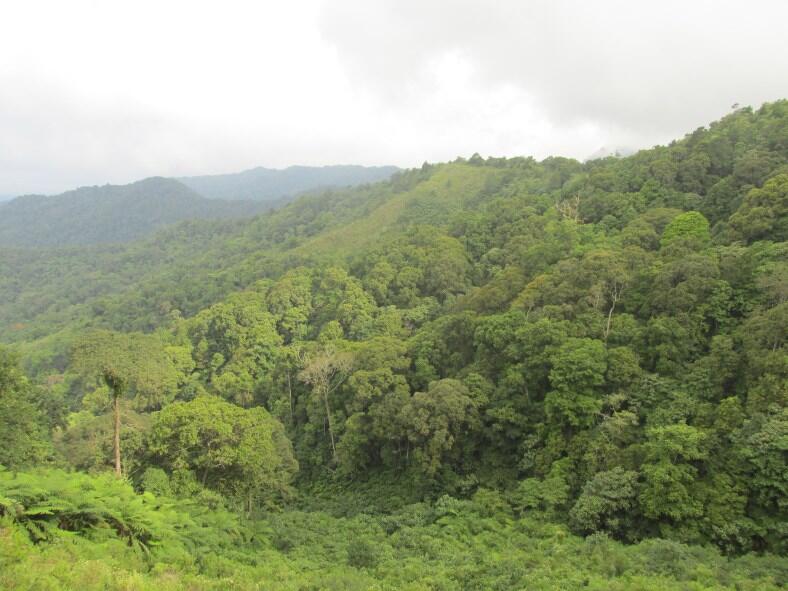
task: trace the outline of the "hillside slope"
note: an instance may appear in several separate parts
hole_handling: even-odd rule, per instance
[[[170,309],[189,315],[225,294],[253,283],[256,279],[281,273],[284,268],[313,259],[344,261],[384,238],[385,232],[427,223],[447,230],[465,210],[472,220],[502,197],[521,197],[527,207],[543,208],[577,194],[586,195],[577,214],[590,222],[616,223],[607,230],[620,233],[621,223],[645,207],[698,208],[709,219],[720,241],[737,239],[727,220],[738,208],[749,190],[786,166],[785,101],[765,106],[757,112],[742,110],[667,147],[654,148],[623,159],[602,159],[583,164],[569,159],[551,158],[539,163],[529,159],[478,159],[398,173],[392,180],[364,187],[304,196],[293,203],[253,219],[227,221],[189,222],[165,230],[142,241],[100,249],[4,249],[0,256],[0,339],[17,341],[51,334],[77,319],[87,324],[148,330],[167,320]],[[465,219],[452,231],[465,241],[471,258],[482,257],[488,267],[504,255],[509,259],[516,253],[500,245],[488,253],[480,251],[490,240],[475,236],[483,229]],[[484,232],[489,233],[520,213],[504,209]],[[521,236],[518,251],[535,239]],[[532,230],[512,229],[515,234]]]
[[[293,166],[283,169],[271,169],[260,167],[232,174],[210,175],[183,177],[177,179],[203,196],[214,199],[263,201],[267,202],[279,200],[305,192],[329,188],[340,188],[389,179],[398,169],[393,166],[368,167],[356,165],[334,165],[321,167]]]
[[[18,549],[13,580],[22,580],[30,565],[26,530],[46,561],[69,560],[51,543],[65,526],[80,536],[81,551],[110,563],[91,530],[120,535],[119,544],[142,544],[164,562],[155,540],[170,538],[168,508],[154,494],[197,509],[196,543],[215,521],[225,533],[237,531],[223,513],[212,516],[207,507],[244,514],[253,530],[230,545],[207,549],[198,563],[174,561],[174,574],[238,573],[238,563],[279,569],[293,558],[293,577],[343,564],[335,582],[303,581],[318,588],[455,589],[522,588],[546,573],[537,588],[598,589],[764,589],[785,587],[788,397],[788,100],[734,113],[677,141],[629,156],[581,163],[567,158],[469,158],[398,173],[386,182],[311,195],[251,219],[181,222],[138,242],[99,247],[0,250],[0,336],[23,356],[0,347],[0,418],[0,463],[14,471],[0,477],[0,510],[9,524],[0,533]],[[83,490],[104,486],[85,475],[114,467],[114,449],[129,480],[125,504],[104,493],[78,518],[73,506]],[[86,474],[36,472],[32,467],[53,464]],[[258,562],[257,544],[273,549],[270,562]],[[112,427],[120,422],[121,444],[116,445]],[[262,571],[248,570],[253,582],[266,578]]]
[[[127,242],[149,234],[163,226],[184,220],[238,217],[255,214],[265,209],[260,204],[211,200],[204,198],[181,183],[172,179],[154,177],[127,185],[84,187],[55,196],[30,195],[19,197],[0,206],[0,245],[19,247],[64,246]]]

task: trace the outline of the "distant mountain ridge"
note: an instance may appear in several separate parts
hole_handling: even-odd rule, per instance
[[[161,177],[152,177],[127,185],[111,185],[83,187],[54,196],[32,195],[22,196],[0,205],[0,245],[16,247],[65,246],[126,242],[139,238],[163,226],[187,219],[210,219],[240,217],[257,214],[267,208],[264,204],[248,202],[206,199],[178,181]]]
[[[27,195],[0,202],[0,247],[57,247],[129,242],[147,235],[164,226],[187,220],[240,218],[256,215],[286,202],[300,193],[323,188],[352,186],[386,179],[399,169],[395,167],[332,166],[318,167],[293,166],[282,170],[258,168],[234,174],[188,177],[182,179],[153,177],[125,185],[111,185],[83,187],[57,195]]]
[[[357,165],[334,165],[321,167],[293,166],[282,169],[274,169],[259,167],[237,173],[183,177],[176,179],[207,198],[261,201],[272,201],[314,189],[344,187],[386,180],[401,169],[394,166],[378,166],[368,167]]]

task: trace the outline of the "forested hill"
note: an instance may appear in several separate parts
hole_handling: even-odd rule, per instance
[[[117,535],[151,561],[147,576],[269,578],[284,588],[368,589],[457,589],[556,588],[555,572],[567,589],[784,589],[785,582],[788,409],[788,100],[737,111],[672,143],[626,157],[592,160],[473,157],[398,173],[386,182],[312,195],[251,219],[180,223],[141,241],[107,248],[0,251],[0,335],[23,355],[0,354],[0,403],[8,420],[0,434],[0,464],[19,470],[44,465],[96,473],[113,467],[111,400],[122,422],[123,485],[50,471],[20,476],[0,473],[0,512],[35,541],[57,539],[58,527],[83,535],[70,552],[96,556],[96,544]],[[0,538],[26,566],[13,576],[22,578],[32,564],[19,535]],[[222,511],[227,508],[257,518],[244,535]],[[41,550],[41,565],[71,560],[60,545]],[[110,490],[79,511],[78,490]],[[134,573],[143,569],[128,549],[112,555]],[[135,510],[109,503],[117,495]],[[206,527],[218,533],[200,545]]]
[[[0,205],[0,246],[14,247],[69,246],[132,241],[150,233],[163,226],[187,219],[214,219],[252,215],[266,209],[259,204],[206,199],[176,180],[158,177],[154,177],[126,185],[111,185],[84,187],[55,196],[26,195]]]
[[[229,174],[182,177],[177,179],[207,198],[228,199],[239,199],[270,202],[297,195],[303,192],[329,188],[340,188],[389,179],[398,169],[393,166],[384,166],[368,167],[356,165],[334,165],[321,167],[293,166],[283,169],[272,169],[260,167],[233,174]]]
[[[785,100],[754,111],[741,110],[666,147],[659,147],[622,159],[598,159],[584,164],[565,158],[470,159],[398,173],[390,180],[371,185],[304,196],[294,203],[252,219],[208,222],[193,221],[166,229],[151,238],[110,248],[29,250],[3,249],[0,253],[0,340],[17,341],[50,335],[67,326],[95,324],[116,328],[150,330],[168,321],[173,310],[189,316],[225,295],[264,277],[274,277],[290,267],[320,259],[346,265],[356,260],[371,243],[384,243],[398,234],[429,230],[455,246],[459,243],[473,271],[451,297],[472,298],[501,273],[513,279],[512,293],[537,272],[575,252],[577,246],[551,234],[572,220],[582,234],[602,235],[614,244],[636,231],[657,233],[646,246],[653,250],[665,221],[678,212],[698,210],[709,222],[715,245],[736,244],[745,239],[743,222],[751,219],[756,233],[757,216],[776,216],[778,228],[785,214],[743,203],[749,191],[785,169]],[[511,245],[494,237],[523,212],[536,215],[551,231],[514,227]],[[534,253],[522,260],[528,250],[547,253],[543,259]],[[551,244],[565,244],[551,253]],[[489,306],[507,306],[506,300]]]

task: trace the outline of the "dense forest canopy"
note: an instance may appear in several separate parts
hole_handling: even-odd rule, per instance
[[[33,567],[55,585],[88,585],[81,567],[61,575],[41,565],[69,563],[74,556],[112,556],[94,575],[94,588],[118,575],[142,588],[401,589],[554,589],[557,576],[571,589],[777,589],[786,583],[788,396],[788,100],[739,110],[667,146],[583,163],[565,158],[471,158],[404,171],[381,183],[311,195],[256,217],[230,221],[185,222],[137,242],[103,249],[0,250],[0,336],[8,347],[0,355],[0,526],[0,585],[24,589]],[[113,448],[122,455],[122,482],[103,474],[113,466]],[[122,427],[114,445],[112,414]]]

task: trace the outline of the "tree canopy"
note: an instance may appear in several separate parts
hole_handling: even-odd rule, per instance
[[[783,584],[770,565],[786,552],[788,278],[785,205],[788,157],[788,101],[779,101],[754,109],[741,109],[672,143],[620,158],[591,160],[473,157],[401,172],[382,183],[309,195],[263,215],[234,222],[186,223],[127,246],[106,249],[14,250],[0,252],[0,338],[18,348],[20,358],[0,350],[0,464],[15,469],[46,464],[93,472],[106,470],[110,448],[123,451],[124,480],[139,493],[240,512],[263,547],[302,565],[329,555],[347,567],[334,582],[308,580],[314,588],[354,588],[340,577],[368,573],[358,588],[374,587],[376,576],[395,577],[381,588],[520,588],[534,558],[503,559],[515,538],[526,545],[532,532],[567,569],[567,588],[647,588],[652,583],[730,588],[740,569],[752,568],[755,589]],[[24,507],[12,527],[49,528],[59,510]],[[224,555],[193,567],[213,574],[262,565]],[[421,576],[434,566],[444,579],[419,585],[407,576],[410,560]],[[698,556],[706,570],[685,570]],[[130,528],[109,526],[123,540]],[[717,552],[733,558],[723,567]]]

